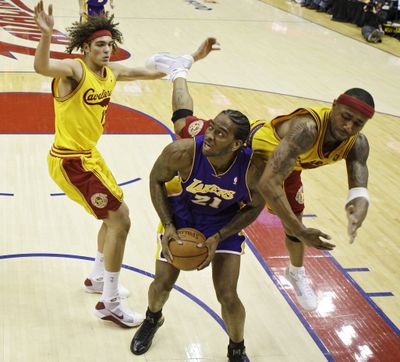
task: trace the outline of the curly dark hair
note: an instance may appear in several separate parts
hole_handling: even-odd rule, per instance
[[[78,50],[83,51],[83,47],[84,43],[91,44],[86,40],[95,32],[101,30],[107,30],[111,32],[112,38],[115,42],[113,46],[113,52],[115,52],[118,47],[116,43],[117,42],[121,44],[123,41],[123,37],[121,32],[117,29],[118,23],[113,23],[114,15],[107,16],[109,15],[92,16],[88,17],[87,22],[83,23],[78,22],[74,22],[71,27],[67,28],[67,32],[70,40],[69,44],[66,49],[67,53],[71,54],[74,49]]]

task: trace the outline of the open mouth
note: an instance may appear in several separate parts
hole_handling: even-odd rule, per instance
[[[210,150],[211,148],[210,144],[205,141],[203,143],[203,150],[206,151]]]

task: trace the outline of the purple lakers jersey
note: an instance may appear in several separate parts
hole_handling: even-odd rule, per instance
[[[236,214],[243,203],[250,203],[251,197],[246,180],[252,154],[251,148],[242,147],[238,152],[233,162],[229,168],[225,173],[217,175],[213,167],[202,152],[204,136],[195,137],[195,152],[191,172],[186,180],[179,180],[181,187],[169,187],[167,183],[168,198],[174,217],[174,223],[177,228],[188,226],[194,227],[203,232],[207,236],[212,233],[212,230],[218,230],[232,219]],[[175,178],[175,183],[179,181]],[[205,231],[210,229],[210,233]]]
[[[104,15],[105,14],[105,10],[104,6],[106,5],[108,0],[87,0],[87,10],[88,16]]]

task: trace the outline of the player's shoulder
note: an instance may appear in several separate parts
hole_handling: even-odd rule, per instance
[[[164,153],[167,158],[168,162],[183,162],[186,160],[191,161],[194,155],[195,141],[192,137],[187,139],[183,139],[177,140],[171,143],[165,148]]]
[[[362,133],[358,133],[357,137],[351,149],[347,158],[350,159],[363,159],[368,157],[369,151],[369,143],[367,137]]]

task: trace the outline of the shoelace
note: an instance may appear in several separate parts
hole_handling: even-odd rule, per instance
[[[151,335],[152,331],[156,328],[157,324],[157,322],[155,322],[153,318],[146,317],[140,329],[139,335],[141,340],[147,340],[150,335]]]
[[[245,349],[230,349],[228,355],[229,360],[232,361],[241,361],[244,359],[241,357],[247,357],[246,352],[245,354]]]
[[[305,273],[299,272],[297,276],[294,277],[301,290],[302,290],[305,296],[312,296],[314,295],[314,291],[312,289],[305,276]]]

